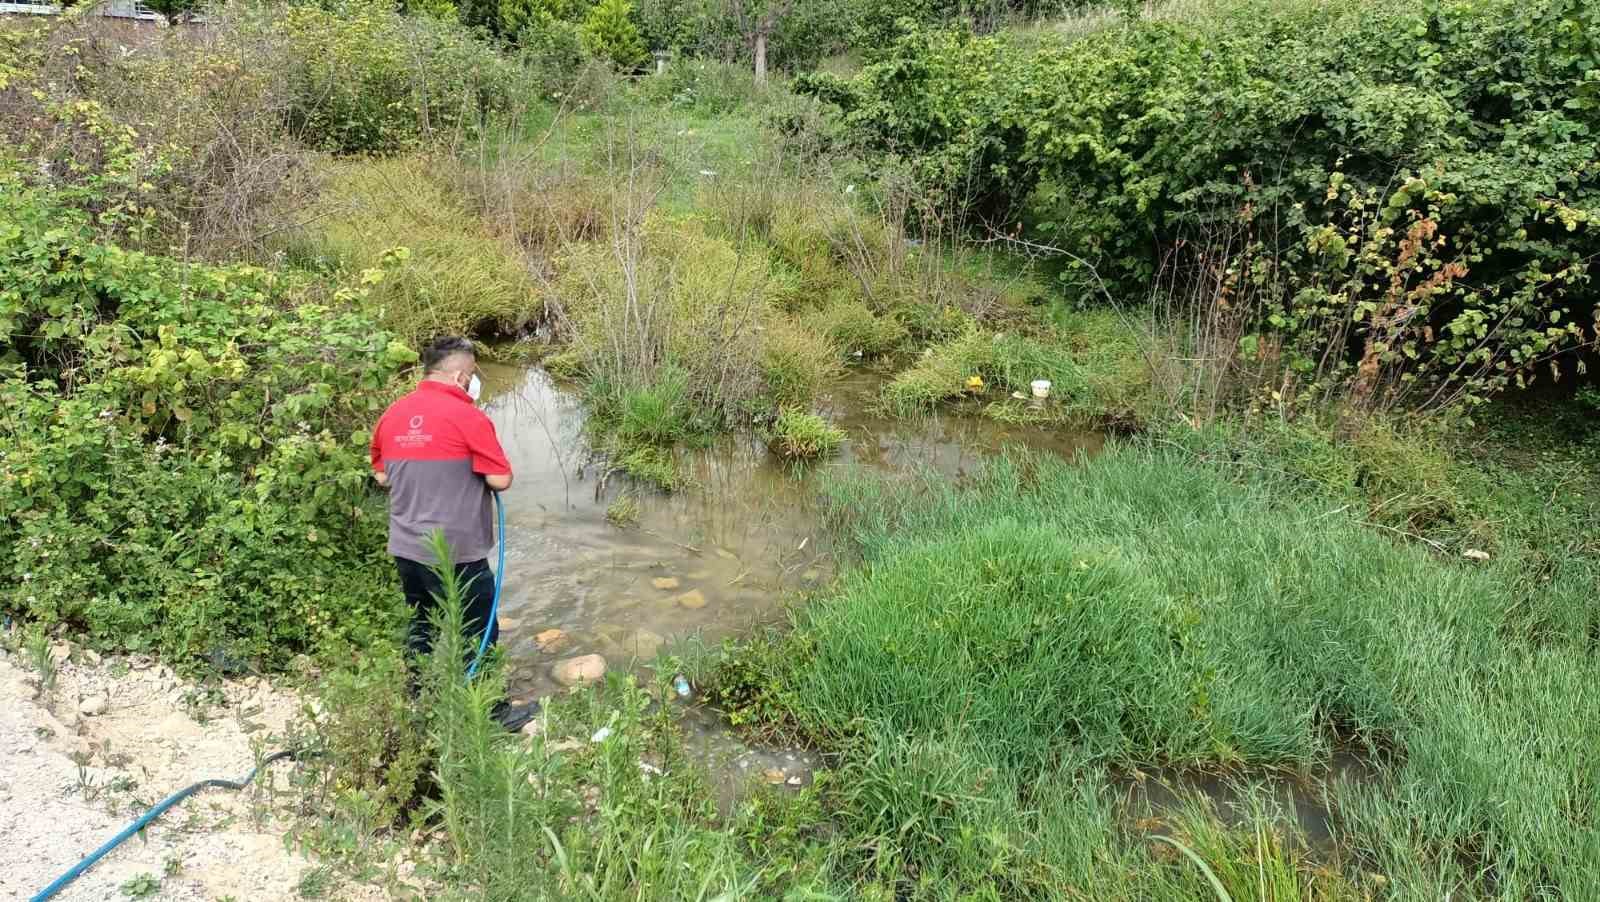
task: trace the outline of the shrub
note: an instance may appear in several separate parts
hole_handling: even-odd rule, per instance
[[[293,283],[252,267],[208,267],[127,251],[94,241],[86,215],[59,205],[46,193],[9,185],[0,192],[0,272],[9,292],[0,302],[0,329],[10,356],[1,375],[0,542],[7,568],[4,607],[47,622],[70,622],[104,647],[158,651],[189,667],[203,660],[228,669],[274,663],[340,635],[366,640],[390,628],[396,605],[382,548],[382,518],[368,490],[365,429],[390,395],[392,378],[416,356],[364,316],[307,303]],[[360,291],[342,291],[334,299],[344,307],[356,303]]]
[[[831,455],[837,451],[845,437],[844,432],[818,415],[791,408],[785,408],[766,431],[766,440],[769,448],[780,457],[795,460],[808,460]]]
[[[1243,246],[1258,245],[1280,285],[1256,323],[1292,333],[1320,328],[1310,310],[1341,320],[1349,345],[1328,339],[1335,360],[1373,358],[1400,380],[1435,361],[1448,396],[1464,377],[1484,380],[1471,394],[1482,395],[1541,376],[1552,357],[1586,345],[1589,309],[1579,288],[1600,245],[1592,214],[1600,194],[1600,169],[1588,161],[1587,135],[1595,130],[1600,110],[1582,72],[1596,21],[1593,8],[1560,0],[1463,4],[1434,0],[1413,6],[1229,1],[1188,22],[1147,20],[1031,50],[1014,48],[1003,38],[914,31],[864,72],[850,120],[884,152],[909,159],[916,178],[955,207],[969,206],[985,220],[1026,224],[1035,238],[1073,254],[1063,277],[1096,285],[1088,265],[1118,293],[1144,294],[1153,275],[1216,229],[1235,230]],[[1371,372],[1353,365],[1338,381],[1358,386]],[[1332,290],[1321,276],[1330,265],[1342,271]],[[1374,76],[1399,66],[1405,75],[1388,81]],[[1250,273],[1231,260],[1215,269]],[[1419,403],[1437,388],[1425,380]]]
[[[0,103],[0,133],[5,145],[0,164],[25,182],[51,188],[80,207],[93,211],[98,232],[126,245],[152,248],[183,247],[185,252],[205,256],[256,250],[260,238],[300,216],[314,185],[304,151],[283,126],[292,100],[283,78],[279,41],[241,32],[231,11],[220,11],[216,32],[172,28],[134,54],[110,51],[111,22],[100,17],[45,17],[0,29],[0,74],[0,89],[11,83]]]
[[[575,89],[598,65],[585,49],[581,30],[577,24],[559,19],[539,17],[527,22],[511,33],[517,50],[517,62],[524,69],[526,83],[539,86],[542,95],[549,100],[570,100]]]
[[[600,0],[589,12],[584,21],[581,32],[584,46],[591,54],[608,60],[620,70],[629,71],[637,68],[649,59],[649,55],[633,18],[633,6],[626,0]]]

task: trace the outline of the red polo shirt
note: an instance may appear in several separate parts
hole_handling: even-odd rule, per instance
[[[485,559],[495,546],[492,498],[483,476],[510,474],[511,469],[492,422],[459,386],[426,380],[411,393],[394,402],[379,419],[371,440],[372,469],[387,474],[390,489],[389,554],[429,564],[434,563],[428,539],[435,530],[443,530],[456,564]]]

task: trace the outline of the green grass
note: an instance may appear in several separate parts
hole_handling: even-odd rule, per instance
[[[930,411],[945,402],[976,391],[994,393],[1001,398],[1015,391],[1029,393],[1031,381],[1043,378],[1052,382],[1052,395],[1058,402],[1083,397],[1086,387],[1071,353],[1059,344],[1012,333],[992,333],[973,329],[962,336],[928,348],[913,366],[894,377],[882,390],[881,403],[886,412],[898,416],[909,416]],[[972,377],[981,379],[981,386],[974,390]]]
[[[1329,898],[1352,893],[1363,868],[1424,897],[1530,899],[1546,886],[1583,898],[1600,889],[1600,835],[1593,831],[1600,724],[1592,716],[1600,674],[1592,649],[1595,615],[1566,611],[1581,584],[1530,591],[1513,561],[1447,561],[1374,532],[1329,502],[1296,500],[1259,483],[1240,485],[1182,455],[1121,449],[1080,468],[1037,459],[1000,463],[971,486],[843,482],[832,489],[836,516],[858,540],[867,563],[833,596],[797,610],[793,633],[781,641],[770,686],[792,728],[841,754],[841,780],[829,811],[860,844],[856,875],[896,874],[898,890],[933,899],[935,886],[1008,896],[1046,896],[1051,886],[1074,885],[1093,897],[1127,897],[1129,872],[1153,880],[1180,879],[1147,845],[1113,840],[1109,776],[1137,765],[1318,774],[1337,748],[1352,748],[1383,766],[1371,783],[1334,783],[1329,790],[1339,832],[1333,876],[1277,846],[1274,860],[1300,882],[1320,880]],[[1255,899],[1257,842],[1207,840],[1193,824],[1180,838],[1198,850],[1233,893]],[[1258,829],[1294,832],[1279,821],[1257,819]],[[954,837],[973,837],[971,850],[951,846]],[[997,874],[983,864],[1012,855]]]
[[[792,460],[810,460],[835,454],[844,441],[845,433],[817,414],[794,409],[784,409],[768,429],[766,439],[769,449],[781,457]]]

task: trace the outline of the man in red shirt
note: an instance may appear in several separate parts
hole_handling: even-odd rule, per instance
[[[407,647],[418,656],[430,652],[434,637],[429,615],[441,590],[430,542],[433,532],[443,532],[465,595],[465,621],[471,653],[475,653],[486,627],[491,646],[498,637],[498,622],[490,622],[494,577],[486,559],[496,545],[492,492],[504,491],[512,484],[512,471],[490,418],[474,405],[480,384],[473,342],[463,337],[447,337],[432,343],[423,353],[424,376],[417,389],[393,403],[379,419],[371,441],[371,460],[376,481],[390,490],[388,553],[394,556],[404,594],[413,609]],[[506,715],[503,703],[497,715]]]

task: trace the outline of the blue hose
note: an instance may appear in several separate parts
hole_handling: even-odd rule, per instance
[[[241,791],[267,766],[282,759],[294,757],[298,752],[287,750],[269,755],[240,780],[212,779],[202,780],[171,795],[152,808],[32,897],[31,902],[44,902],[54,896],[123,842],[143,829],[171,808],[199,790],[214,787]],[[502,590],[506,555],[504,506],[499,492],[493,492],[497,521],[497,565],[494,576],[494,589],[490,612],[475,656],[466,672],[468,680],[473,677],[486,656],[497,615]]]
[[[505,570],[506,547],[505,538],[505,511],[499,492],[493,492],[497,521],[497,564],[494,574],[494,586],[490,612],[484,625],[480,642],[476,655],[466,671],[466,675],[469,680],[475,676],[477,670],[487,653],[497,616]]]
[[[281,751],[268,756],[239,781],[220,779],[209,779],[198,782],[171,795],[143,815],[32,897],[31,902],[42,902],[51,898],[121,843],[137,833],[169,809],[192,794],[204,788],[217,787],[233,790],[241,790],[254,779],[259,772],[273,762],[296,755],[291,751]]]

